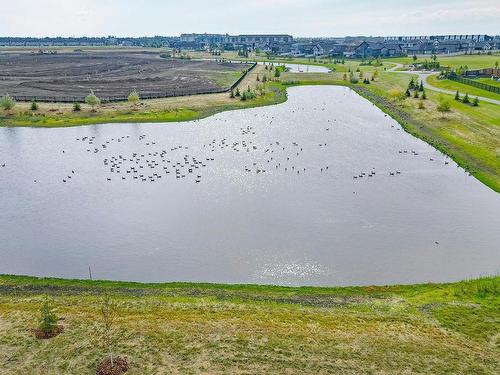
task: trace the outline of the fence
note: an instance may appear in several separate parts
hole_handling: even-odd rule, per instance
[[[458,82],[475,87],[492,92],[499,94],[500,94],[500,87],[496,86],[490,85],[467,78],[462,77],[455,75],[449,75],[448,78],[457,82]]]
[[[195,89],[173,89],[168,91],[152,93],[141,93],[140,95],[141,99],[155,99],[196,95],[223,93],[229,92],[238,86],[256,66],[258,63],[254,63],[251,67],[247,69],[239,79],[228,88]],[[25,102],[33,101],[40,102],[53,102],[66,103],[85,102],[85,96],[73,97],[75,96],[32,96],[14,95],[12,96],[16,101]],[[129,96],[114,96],[112,97],[99,97],[100,101],[104,103],[127,101]]]

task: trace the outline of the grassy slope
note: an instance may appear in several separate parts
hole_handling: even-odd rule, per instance
[[[485,90],[469,85],[458,82],[452,80],[444,79],[443,80],[437,79],[437,76],[430,76],[428,79],[429,84],[436,87],[448,90],[454,91],[458,90],[461,96],[465,95],[466,92],[472,100],[475,96],[491,98],[492,99],[500,100],[500,95],[490,91]],[[494,81],[490,79],[486,83],[491,85]]]
[[[128,357],[132,366],[130,374],[193,374],[197,373],[258,374],[268,373],[313,374],[341,373],[346,374],[492,374],[500,372],[500,277],[449,284],[432,284],[408,286],[341,288],[292,288],[248,285],[172,284],[148,284],[47,279],[7,276],[0,276],[0,374],[30,374],[34,367],[43,374],[91,374],[104,353],[96,343],[96,328],[99,324],[99,296],[105,292],[112,295],[118,304],[119,345],[116,352]],[[35,327],[39,308],[44,294],[53,295],[59,316],[64,317],[65,332],[56,338],[41,342],[34,339],[31,329]]]

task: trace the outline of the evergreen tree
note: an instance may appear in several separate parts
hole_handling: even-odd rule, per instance
[[[459,91],[457,89],[455,96],[455,100],[459,101],[460,99]]]
[[[478,105],[479,107],[479,100],[477,96],[473,101],[473,106],[477,107]]]
[[[470,102],[470,100],[468,94],[466,93],[462,101],[464,104],[469,104]]]

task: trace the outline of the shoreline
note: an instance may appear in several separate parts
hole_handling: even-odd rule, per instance
[[[12,292],[18,293],[23,290],[37,294],[43,293],[80,291],[99,289],[113,289],[117,291],[136,290],[188,289],[193,288],[211,290],[237,290],[303,293],[316,292],[322,294],[327,294],[343,292],[361,292],[365,291],[400,292],[418,289],[441,289],[458,285],[464,283],[475,283],[484,280],[490,280],[500,288],[500,275],[489,275],[449,282],[434,282],[399,284],[380,284],[337,286],[312,286],[308,285],[298,286],[293,286],[274,284],[232,283],[192,282],[187,281],[153,282],[125,281],[101,279],[94,280],[73,278],[43,277],[24,275],[0,274],[0,296]]]

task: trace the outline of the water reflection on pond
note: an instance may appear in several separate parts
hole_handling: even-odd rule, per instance
[[[351,90],[339,87],[301,87],[289,89],[289,100],[282,105],[222,113],[198,122],[160,124],[115,124],[57,129],[0,128],[0,273],[86,278],[90,265],[95,278],[147,281],[194,281],[312,285],[379,284],[454,280],[497,272],[500,259],[500,196],[463,172],[456,164],[420,140],[405,133],[398,124]]]

